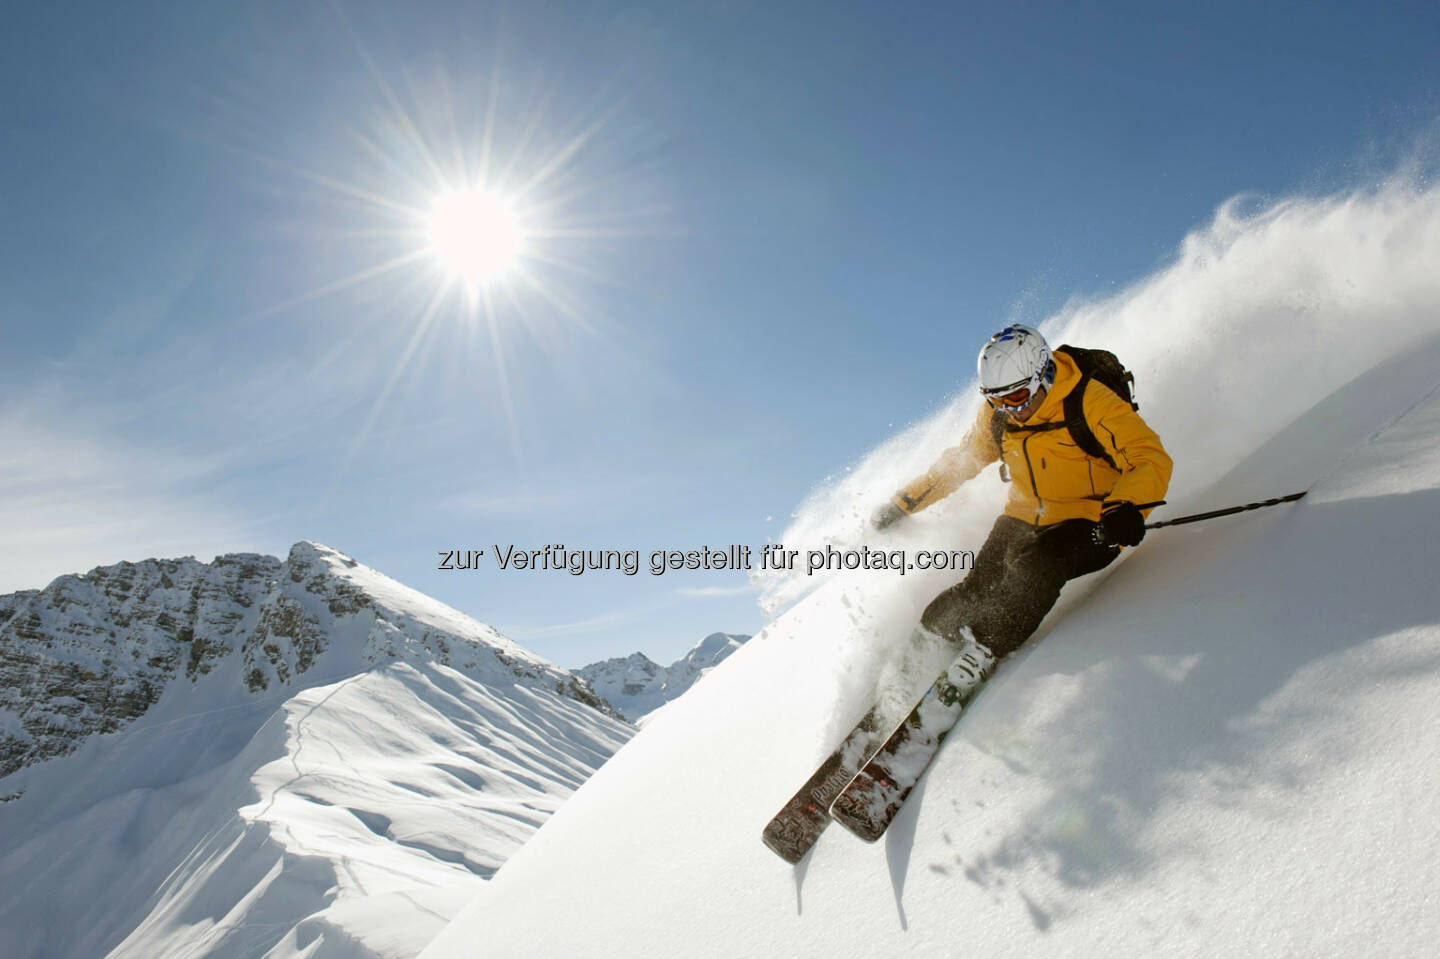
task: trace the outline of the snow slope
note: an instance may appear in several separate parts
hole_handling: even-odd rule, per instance
[[[1176,263],[1107,303],[1074,304],[1045,328],[1059,339],[1113,348],[1138,371],[1142,404],[1178,463],[1167,516],[1309,488],[1302,503],[1155,533],[1120,564],[1069,587],[1061,607],[979,695],[884,840],[870,847],[833,827],[799,867],[786,866],[759,843],[759,830],[864,708],[886,661],[928,598],[949,582],[944,575],[840,574],[812,591],[651,723],[568,801],[422,954],[426,959],[477,954],[623,956],[1069,955],[1427,955],[1439,935],[1440,802],[1433,785],[1440,745],[1440,596],[1434,586],[1440,523],[1440,192],[1399,184],[1356,196],[1284,203],[1244,219],[1227,207],[1212,227],[1190,238]],[[960,402],[921,423],[811,500],[790,534],[841,537],[852,514],[955,437],[968,416]],[[909,546],[978,542],[999,506],[1000,485],[989,475],[886,541]],[[796,583],[770,583],[772,600],[795,599]]]
[[[133,659],[153,667],[144,680],[161,691],[144,713],[112,732],[69,743],[76,750],[0,778],[0,815],[0,954],[9,959],[100,956],[413,956],[558,806],[631,735],[632,729],[603,711],[573,675],[518,647],[490,628],[324,547],[301,542],[284,562],[268,557],[243,557],[254,575],[212,590],[217,572],[230,576],[238,562],[148,561],[62,579],[18,600],[21,633],[5,632],[6,655],[25,650],[48,671],[24,690],[27,697],[54,687],[46,675],[118,674]],[[104,717],[104,712],[59,696],[13,721],[17,736],[45,741],[48,716]],[[206,636],[207,669],[165,672],[177,631],[187,646]],[[191,594],[207,596],[185,620]],[[302,672],[293,650],[308,649]]]

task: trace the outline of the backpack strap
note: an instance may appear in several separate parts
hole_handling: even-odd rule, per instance
[[[1063,400],[1064,421],[1074,441],[1087,455],[1104,461],[1113,469],[1118,469],[1117,465],[1098,439],[1085,418],[1083,410],[1084,393],[1093,378],[1088,374],[1082,374],[1080,381]]]

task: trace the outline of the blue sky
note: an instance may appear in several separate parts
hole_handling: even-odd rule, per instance
[[[437,551],[509,545],[652,549],[765,543],[813,485],[948,398],[971,374],[978,343],[1006,320],[1040,321],[1071,297],[1104,295],[1153,270],[1229,196],[1327,192],[1373,181],[1433,137],[1440,108],[1440,11],[1432,4],[1184,4],[337,3],[37,4],[12,13],[0,44],[0,214],[0,554],[0,590],[40,587],[56,574],[144,556],[284,551],[299,538],[321,541],[474,615],[566,666],[639,649],[667,661],[711,630],[754,632],[764,620],[738,574],[639,575],[436,571]],[[548,234],[533,240],[527,282],[497,288],[488,314],[459,295],[436,299],[442,280],[406,210],[425,210],[442,184],[474,179],[487,155],[490,178],[524,193]]]

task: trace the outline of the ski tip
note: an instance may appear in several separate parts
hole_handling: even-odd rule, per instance
[[[804,857],[810,847],[800,848],[790,843],[785,842],[783,838],[774,835],[768,829],[761,835],[765,846],[786,862],[792,865],[797,865]]]
[[[829,822],[827,817],[819,823],[809,822],[802,824],[777,819],[768,824],[762,834],[762,841],[768,848],[783,860],[793,865],[798,864],[813,847],[824,827]]]

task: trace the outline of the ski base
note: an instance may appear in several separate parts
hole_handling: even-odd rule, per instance
[[[765,845],[790,864],[798,863],[813,846],[830,822],[829,807],[871,755],[882,745],[885,727],[880,706],[872,708],[843,742],[831,753],[810,778],[765,827],[761,836]]]
[[[938,751],[946,735],[958,720],[964,708],[994,670],[994,660],[984,648],[971,643],[945,673],[941,675],[876,753],[861,769],[833,802],[829,810],[830,816],[849,831],[867,842],[874,842],[882,836]]]

